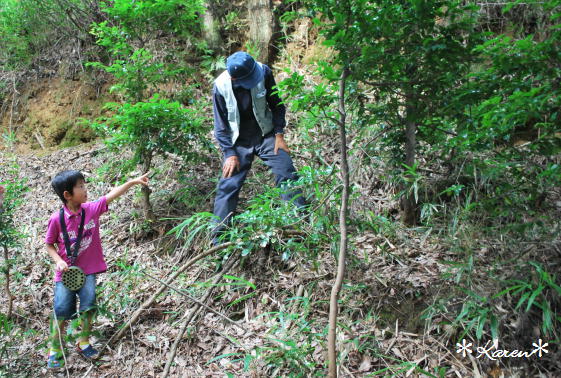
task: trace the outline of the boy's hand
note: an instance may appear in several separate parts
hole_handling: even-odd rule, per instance
[[[148,186],[149,177],[148,179],[149,172],[148,172],[143,175],[135,179],[129,181],[133,185],[141,185]]]
[[[68,265],[65,261],[61,259],[62,260],[57,261],[56,266],[56,270],[59,271],[63,272],[67,270],[68,270]]]
[[[148,180],[149,171],[143,175],[137,178],[128,181],[124,184],[111,190],[106,196],[106,199],[108,204],[125,193],[133,186],[138,185],[142,185],[148,188],[148,184],[149,178]]]

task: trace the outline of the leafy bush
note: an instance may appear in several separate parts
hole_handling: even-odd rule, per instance
[[[157,93],[160,84],[173,79],[178,79],[180,75],[185,73],[185,67],[179,69],[173,62],[173,50],[169,55],[156,57],[151,48],[159,44],[153,42],[150,49],[147,44],[148,37],[157,40],[155,34],[169,33],[175,37],[188,38],[199,30],[199,12],[205,11],[201,1],[181,0],[163,1],[157,0],[134,1],[130,0],[119,0],[102,3],[102,8],[110,20],[94,24],[91,31],[96,37],[98,44],[106,49],[110,59],[110,63],[94,62],[88,64],[114,75],[116,82],[111,89],[122,94],[126,102],[121,105],[112,103],[105,106],[116,114],[91,125],[111,138],[106,142],[111,146],[119,148],[130,146],[134,152],[133,163],[142,165],[142,172],[150,171],[153,157],[157,154],[164,156],[168,153],[174,153],[186,160],[191,160],[200,155],[199,148],[210,148],[210,144],[201,137],[205,131],[203,125],[207,120],[202,111],[206,102],[193,103],[190,109],[182,108],[178,102],[171,102],[154,94],[150,100],[146,100],[150,93]],[[153,215],[149,197],[150,193],[147,188],[142,188],[146,217],[153,220]]]
[[[157,154],[174,153],[188,160],[200,157],[200,151],[201,145],[210,148],[209,144],[203,136],[206,131],[205,122],[209,122],[202,109],[185,108],[177,102],[172,102],[156,95],[146,102],[138,102],[134,104],[126,103],[122,104],[110,103],[106,105],[107,109],[116,113],[111,117],[106,119],[104,123],[95,123],[91,126],[109,137],[107,144],[116,149],[132,146],[135,152],[134,161],[139,163],[151,158]]]
[[[325,181],[331,174],[331,170],[315,170],[305,166],[299,172],[300,179],[290,184],[290,188],[271,188],[249,200],[246,210],[237,215],[233,218],[232,223],[221,235],[221,239],[235,242],[235,249],[240,250],[242,256],[247,256],[262,248],[269,246],[278,253],[286,260],[296,255],[307,256],[313,262],[317,256],[317,248],[320,244],[334,239],[327,236],[336,216],[335,210],[339,194],[334,194],[335,190],[324,190],[330,186]],[[208,240],[211,232],[216,225],[214,216],[206,212],[194,214],[178,223],[170,232],[182,239],[189,245],[195,240],[200,238]],[[302,210],[292,203],[281,200],[281,195],[285,190],[301,189],[305,193],[313,190],[317,197],[313,199],[322,205]]]
[[[206,132],[205,124],[207,119],[202,110],[195,108],[185,108],[177,102],[171,102],[156,95],[146,102],[128,103],[121,104],[110,103],[105,106],[115,114],[111,117],[99,119],[91,124],[94,129],[107,137],[106,143],[113,149],[132,148],[134,156],[119,167],[127,173],[137,165],[141,164],[143,173],[148,172],[152,166],[152,160],[157,154],[166,158],[168,153],[175,154],[187,161],[200,160],[202,150],[209,150],[213,147],[204,136]],[[152,208],[149,199],[149,191],[143,187],[145,214],[148,219],[153,220]]]

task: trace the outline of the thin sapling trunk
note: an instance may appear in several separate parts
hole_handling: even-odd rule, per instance
[[[337,377],[337,370],[336,331],[336,326],[338,311],[338,298],[344,277],[347,246],[347,212],[350,186],[349,181],[349,172],[347,156],[346,129],[345,97],[345,91],[346,79],[350,73],[349,69],[345,68],[341,75],[339,83],[339,108],[340,118],[338,122],[340,136],[341,158],[341,172],[343,184],[343,189],[339,221],[340,229],[340,246],[338,260],[337,276],[331,291],[329,318],[328,345],[328,357],[329,377],[333,378]]]

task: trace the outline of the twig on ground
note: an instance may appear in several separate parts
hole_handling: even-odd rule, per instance
[[[54,318],[55,327],[57,327],[57,332],[62,355],[63,356],[65,371],[68,378],[70,378],[66,356],[64,349],[64,346],[62,340],[62,336],[61,331],[56,313],[53,312],[54,316],[53,318]]]
[[[184,290],[177,288],[162,281],[157,278],[152,276],[145,272],[141,273],[157,281],[183,296],[194,302],[200,306],[202,306],[209,311],[217,315],[223,319],[229,322],[245,332],[250,332],[243,327],[237,322],[229,318],[223,314],[216,310],[208,306],[202,302],[186,293]]]
[[[86,372],[82,377],[83,378],[87,377],[88,375],[95,365],[92,362],[89,368]]]
[[[203,307],[197,304],[191,311],[188,317],[186,317],[170,351],[162,376],[164,378],[168,377],[170,370],[172,364],[176,354],[178,346],[188,326],[194,318],[198,315],[200,311]],[[229,271],[235,264],[238,261],[237,256],[232,256],[228,262],[224,266],[220,273],[219,273],[214,277],[212,285],[209,288],[207,292],[200,302],[206,302],[211,296],[216,284],[218,284],[222,279],[224,273]]]
[[[396,318],[396,322],[394,336],[388,347],[386,349],[385,354],[387,355],[391,349],[395,344],[399,335],[399,332],[398,321]]]
[[[136,347],[134,339],[133,329],[132,328],[132,324],[129,324],[130,331],[131,335],[131,339],[133,344],[133,348],[136,353]]]
[[[71,161],[73,161],[77,159],[87,155],[94,154],[101,151],[106,149],[107,147],[105,146],[103,147],[79,154],[71,158],[68,159]]]
[[[233,341],[232,338],[225,334],[221,332],[214,329],[211,329],[211,332],[212,331],[223,338],[227,340],[235,346],[238,347],[240,347],[246,351],[246,352],[250,350],[249,349],[237,341],[239,340],[234,339]]]
[[[350,375],[350,377],[354,378],[355,376],[346,366],[342,365],[340,365],[343,370],[345,370],[346,373]]]

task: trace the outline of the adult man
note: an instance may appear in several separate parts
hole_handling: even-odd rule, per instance
[[[264,64],[257,62],[246,52],[237,52],[228,57],[226,64],[227,68],[215,81],[213,91],[214,115],[214,126],[215,136],[224,155],[222,177],[218,184],[213,213],[219,218],[219,225],[214,232],[219,232],[228,221],[236,208],[240,190],[250,169],[255,155],[259,156],[275,175],[277,186],[281,186],[285,181],[298,179],[283,136],[285,124],[285,108],[277,94],[273,94],[273,88],[276,84],[270,68]],[[293,200],[298,207],[305,206],[305,202],[300,193],[295,191],[282,194],[283,200]]]

